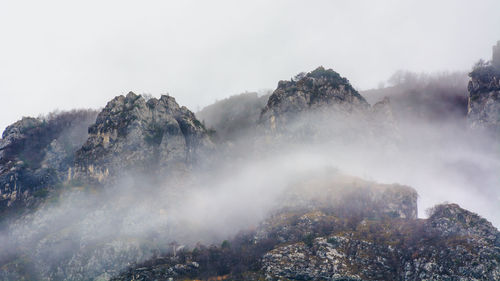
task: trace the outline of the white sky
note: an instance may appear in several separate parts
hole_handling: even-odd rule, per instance
[[[276,87],[278,81],[289,78],[302,71],[309,71],[320,65],[333,69],[349,79],[357,89],[374,88],[398,69],[430,72],[452,70],[467,70],[480,58],[490,59],[492,46],[500,37],[500,0],[473,0],[467,1],[452,0],[336,1],[148,1],[42,1],[0,0],[0,130],[23,116],[35,116],[58,109],[87,108],[101,108],[114,96],[132,91],[156,96],[167,92],[194,111],[219,99],[243,92]]]

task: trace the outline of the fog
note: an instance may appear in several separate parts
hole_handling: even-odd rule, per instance
[[[66,110],[77,108],[99,108],[116,95],[129,92],[159,94],[170,93],[182,104],[195,111],[217,100],[245,91],[274,88],[278,80],[287,78],[296,73],[313,69],[319,65],[334,69],[349,79],[357,89],[374,88],[398,69],[422,72],[468,70],[480,58],[488,58],[500,31],[499,2],[495,0],[481,0],[472,2],[463,0],[429,1],[360,0],[316,1],[211,1],[203,4],[198,1],[150,1],[146,3],[131,1],[88,1],[77,3],[58,0],[40,1],[3,0],[0,4],[0,32],[3,42],[0,46],[0,131],[23,116],[39,116],[55,109]]]
[[[187,177],[163,179],[159,182],[146,176],[131,176],[125,172],[116,183],[103,189],[90,187],[69,190],[31,215],[10,225],[1,233],[2,259],[26,257],[36,262],[37,270],[45,273],[60,268],[56,276],[62,272],[76,276],[96,276],[103,272],[117,273],[132,262],[142,261],[152,256],[158,249],[168,250],[172,242],[190,247],[199,242],[206,244],[217,243],[232,237],[241,231],[253,229],[271,213],[282,205],[288,189],[299,184],[306,179],[328,179],[339,173],[381,183],[397,183],[412,186],[419,194],[419,217],[425,217],[425,210],[433,205],[447,201],[456,203],[490,220],[498,227],[500,223],[500,192],[497,172],[500,168],[500,155],[495,146],[499,143],[486,132],[465,130],[463,122],[447,119],[439,123],[432,123],[415,119],[398,122],[398,130],[380,130],[372,125],[382,120],[369,120],[362,116],[348,116],[319,111],[300,115],[286,128],[287,132],[268,141],[260,124],[256,131],[244,133],[230,145],[220,143],[221,150],[207,159],[200,159],[200,163]],[[313,121],[313,134],[303,135],[303,126],[310,126]]]
[[[0,6],[0,30],[4,44],[0,44],[0,130],[26,115],[35,116],[58,109],[101,108],[114,96],[131,91],[154,96],[169,93],[186,106],[219,132],[216,152],[198,163],[186,177],[150,179],[150,175],[131,175],[125,171],[115,183],[103,187],[75,186],[50,199],[39,209],[15,221],[6,220],[0,229],[0,264],[16,259],[34,261],[34,275],[52,272],[55,278],[70,275],[78,279],[116,273],[133,263],[146,260],[161,250],[170,250],[173,243],[190,247],[197,243],[218,244],[242,231],[254,229],[268,216],[281,207],[288,191],[308,179],[329,179],[338,175],[347,175],[379,183],[396,183],[413,187],[418,193],[419,218],[425,218],[425,209],[443,202],[454,202],[500,226],[500,160],[499,141],[485,131],[468,129],[465,120],[466,73],[478,59],[489,57],[500,30],[500,2],[496,1],[359,1],[212,1],[205,3],[191,1],[175,2],[153,1],[141,4],[125,1],[70,3],[63,1],[1,1]],[[320,65],[331,68],[348,78],[356,89],[375,89],[383,81],[390,86],[361,93],[373,104],[385,96],[393,98],[394,124],[364,115],[348,117],[317,112],[301,115],[287,125],[287,131],[270,137],[262,122],[255,126],[264,100],[252,95],[226,100],[224,106],[201,110],[206,105],[244,91],[257,92],[261,95],[276,87],[277,82]],[[73,149],[84,140],[87,119],[77,127],[61,133],[61,139]],[[244,112],[233,104],[248,97]],[[409,70],[400,72],[387,81],[399,68]],[[223,111],[225,105],[234,111]],[[228,116],[237,120],[230,124]]]

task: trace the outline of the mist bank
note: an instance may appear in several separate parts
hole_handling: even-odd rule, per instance
[[[417,73],[403,70],[399,70],[392,75],[386,82],[382,82],[377,89],[362,91],[361,94],[366,97],[369,102],[373,104],[385,97],[389,97],[396,118],[401,121],[411,121],[411,119],[418,119],[424,122],[440,122],[443,120],[453,120],[457,122],[464,120],[467,114],[468,94],[467,87],[469,79],[467,71],[432,73]]]
[[[105,278],[118,274],[130,264],[143,262],[163,251],[168,252],[174,247],[192,248],[197,244],[217,244],[242,232],[258,228],[261,223],[278,211],[296,203],[320,185],[338,186],[340,181],[329,181],[336,175],[351,175],[353,180],[348,187],[369,186],[385,183],[410,186],[419,193],[418,216],[424,218],[426,209],[444,201],[456,202],[500,226],[498,178],[496,171],[500,170],[500,156],[495,148],[499,141],[486,130],[480,128],[470,129],[462,119],[444,118],[438,122],[432,122],[416,113],[400,118],[393,113],[390,98],[371,105],[338,73],[321,67],[311,72],[300,74],[289,81],[281,81],[262,109],[261,97],[254,95],[242,96],[246,101],[245,111],[233,118],[235,111],[231,99],[220,104],[201,120],[186,108],[178,105],[173,97],[145,98],[132,93],[114,98],[99,114],[89,130],[89,136],[81,148],[70,147],[69,156],[77,150],[74,164],[62,161],[55,174],[60,185],[49,188],[36,209],[3,221],[1,262],[7,268],[22,268],[30,278],[72,279]],[[42,166],[53,141],[47,141],[40,149],[40,159],[23,166],[13,154],[9,160],[14,170]],[[15,128],[21,144],[39,129],[38,125],[25,127],[22,122]],[[344,198],[343,193],[330,192],[327,198],[342,201],[347,206],[359,202],[358,197]],[[34,198],[29,188],[17,193],[21,187],[17,185],[13,198]],[[254,126],[241,121],[251,117],[257,119]],[[208,123],[227,129],[211,131]],[[317,205],[316,194],[306,205]],[[20,145],[15,147],[22,151],[32,147]],[[59,132],[53,138],[58,141]]]

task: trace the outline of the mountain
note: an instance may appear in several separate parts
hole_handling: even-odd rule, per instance
[[[0,208],[3,212],[0,221],[0,280],[324,280],[498,280],[500,276],[500,233],[489,221],[454,204],[439,204],[430,210],[428,219],[418,219],[417,193],[414,188],[399,184],[383,184],[348,175],[301,154],[285,158],[299,147],[306,150],[318,150],[324,155],[352,161],[349,154],[366,153],[358,144],[373,148],[391,147],[391,152],[399,150],[398,120],[389,97],[370,104],[346,79],[333,70],[320,67],[308,73],[301,73],[289,81],[280,81],[270,97],[249,93],[218,102],[195,114],[167,95],[149,99],[131,92],[114,98],[100,111],[76,111],[59,113],[42,118],[24,118],[8,127],[0,139]],[[492,116],[498,103],[489,93],[497,91],[494,83],[480,84],[482,77],[471,74],[471,94],[484,95],[486,116]],[[348,154],[331,155],[330,147]],[[385,165],[381,155],[376,164]],[[314,162],[306,168],[301,161]]]

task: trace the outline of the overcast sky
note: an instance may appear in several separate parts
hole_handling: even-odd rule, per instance
[[[157,96],[166,92],[194,111],[219,99],[243,92],[275,88],[279,80],[288,79],[299,72],[312,70],[320,65],[333,69],[349,79],[356,89],[374,88],[398,69],[425,72],[467,70],[480,58],[490,59],[492,46],[500,37],[500,0],[396,1],[304,1],[118,1],[42,1],[0,0],[0,130],[23,116],[37,116],[57,109],[88,108],[101,108],[114,96],[132,91]]]

